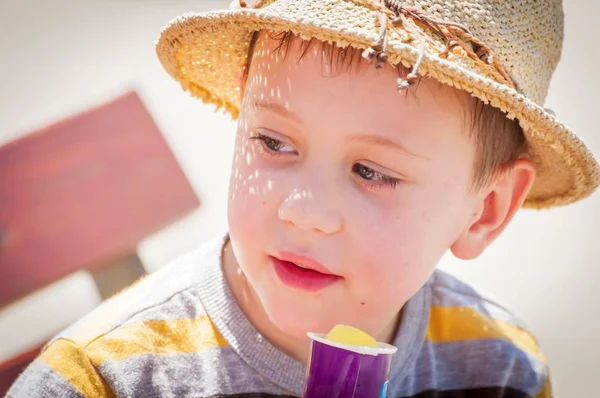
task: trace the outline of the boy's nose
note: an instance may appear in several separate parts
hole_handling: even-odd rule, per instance
[[[279,218],[283,221],[305,230],[316,230],[326,234],[333,234],[340,231],[343,225],[343,218],[340,210],[331,205],[331,202],[323,198],[320,199],[314,196],[310,190],[305,190],[295,189],[287,196],[281,204],[278,211]]]

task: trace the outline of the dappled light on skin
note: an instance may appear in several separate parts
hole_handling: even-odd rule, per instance
[[[312,193],[308,191],[303,191],[299,192],[296,192],[290,196],[288,200],[293,200],[304,199],[309,198],[307,199],[312,199],[313,197]]]
[[[242,198],[250,196],[259,195],[266,196],[268,192],[273,188],[273,182],[269,179],[265,180],[261,178],[261,172],[257,169],[250,173],[243,174],[240,170],[245,170],[252,169],[258,155],[256,147],[252,145],[249,141],[245,141],[243,145],[236,145],[232,173],[232,178],[230,192],[230,199],[234,200],[237,195],[242,195]],[[247,166],[241,167],[240,162],[244,162]]]
[[[378,71],[363,62],[351,68],[335,61],[330,65],[331,52],[324,53],[322,44],[314,43],[301,59],[297,43],[291,43],[287,56],[277,54],[276,43],[259,37],[244,86],[233,161],[228,210],[231,241],[238,267],[243,271],[235,279],[245,278],[241,291],[251,286],[248,307],[265,309],[258,323],[265,326],[264,334],[274,340],[283,330],[289,337],[305,342],[307,331],[330,330],[332,322],[353,324],[387,341],[398,310],[424,283],[456,232],[455,219],[460,217],[467,177],[448,188],[444,185],[471,168],[469,143],[455,127],[463,122],[453,113],[442,113],[429,91],[425,91],[421,106],[395,90],[397,71],[390,67]],[[296,252],[318,261],[344,281],[312,294],[287,287],[276,276],[271,258],[283,251]],[[398,150],[375,137],[384,137],[408,151],[433,160],[422,161],[418,156],[398,156]],[[444,93],[440,93],[443,108],[458,106]],[[356,73],[365,79],[354,79]],[[358,142],[351,137],[362,136]]]
[[[244,90],[246,94],[243,99],[241,108],[242,114],[238,121],[238,134],[234,152],[230,192],[230,200],[236,200],[239,195],[243,200],[250,197],[267,197],[268,192],[274,190],[275,184],[274,179],[263,176],[255,164],[257,160],[261,155],[257,143],[250,140],[251,133],[248,121],[256,111],[252,105],[258,101],[268,103],[272,100],[283,100],[285,109],[289,109],[289,102],[287,98],[292,95],[292,81],[288,79],[284,87],[270,84],[268,77],[272,67],[272,59],[276,62],[283,60],[283,55],[278,52],[274,54],[266,45],[265,41],[257,41],[253,57],[257,62],[253,63],[253,73],[248,76]],[[255,170],[245,174],[239,170]]]
[[[272,180],[262,178],[261,173],[255,165],[257,158],[260,154],[256,142],[252,142],[249,137],[248,123],[244,120],[240,120],[238,127],[240,134],[234,151],[233,164],[231,178],[230,198],[234,200],[238,194],[243,197],[254,196],[266,196],[269,191],[273,189],[274,184]],[[254,170],[251,172],[243,174],[240,170]],[[252,85],[256,83],[256,79],[253,79]],[[242,163],[246,163],[244,167],[241,167]],[[274,89],[272,94],[275,95]]]
[[[330,192],[326,189],[319,189],[316,195],[309,189],[294,188],[284,199],[278,209],[278,216],[280,220],[297,229],[307,231],[313,231],[320,235],[327,235],[332,236],[342,231],[344,223],[342,213],[331,198]]]

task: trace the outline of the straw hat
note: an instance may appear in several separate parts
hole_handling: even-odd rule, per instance
[[[259,30],[279,32],[290,31],[306,39],[314,38],[364,50],[363,55],[380,66],[384,61],[412,68],[412,73],[398,82],[399,91],[410,86],[418,75],[427,75],[441,82],[464,90],[507,113],[509,118],[517,118],[525,133],[530,149],[529,157],[537,164],[537,176],[524,207],[543,208],[571,203],[590,195],[600,182],[599,166],[592,154],[575,134],[543,107],[550,80],[560,57],[563,34],[563,16],[561,0],[262,0],[235,0],[229,10],[186,14],[170,22],[162,31],[157,43],[157,53],[164,68],[186,90],[205,101],[226,109],[234,118],[238,115],[241,98],[240,84],[242,68],[246,61],[252,33]]]

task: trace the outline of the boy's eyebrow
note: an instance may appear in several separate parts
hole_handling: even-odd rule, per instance
[[[404,147],[398,143],[384,136],[379,135],[367,134],[355,134],[349,137],[349,142],[359,142],[365,144],[377,145],[382,146],[390,147],[395,150],[403,154],[411,156],[425,160],[430,160],[426,157],[409,151]]]
[[[252,103],[252,107],[259,109],[270,111],[278,114],[286,118],[290,119],[299,124],[302,124],[302,119],[292,111],[288,109],[284,106],[280,104],[274,102],[266,101],[256,100]]]

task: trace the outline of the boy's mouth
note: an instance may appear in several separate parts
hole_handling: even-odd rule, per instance
[[[277,257],[269,256],[273,264],[278,278],[286,285],[290,287],[309,292],[317,292],[343,279],[341,276],[334,274],[324,266],[318,262],[309,258],[289,252],[286,252],[277,254]]]

